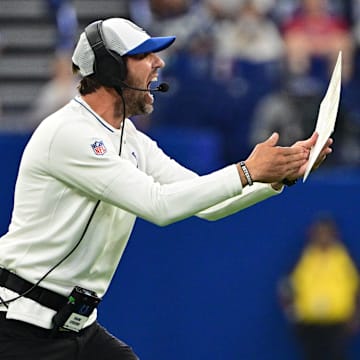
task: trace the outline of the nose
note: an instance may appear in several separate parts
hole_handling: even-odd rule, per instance
[[[165,67],[165,62],[161,57],[154,53],[153,52],[154,58],[154,67],[157,68],[161,68]]]

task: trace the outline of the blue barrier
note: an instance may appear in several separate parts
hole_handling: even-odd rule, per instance
[[[29,134],[0,134],[1,162],[1,167],[0,200],[1,204],[0,235],[6,230],[10,220],[13,198],[13,194],[18,168],[20,162],[21,154],[29,138]]]

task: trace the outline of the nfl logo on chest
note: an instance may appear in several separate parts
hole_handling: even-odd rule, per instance
[[[102,140],[98,140],[94,142],[91,146],[96,156],[97,155],[104,155],[107,151],[107,150]]]

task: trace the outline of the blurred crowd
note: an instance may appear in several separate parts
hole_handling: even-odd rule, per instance
[[[279,131],[281,144],[286,145],[310,135],[314,129],[320,103],[324,95],[339,52],[342,51],[343,67],[343,89],[335,136],[337,150],[329,163],[356,165],[360,163],[359,137],[360,133],[359,107],[355,96],[360,85],[358,77],[358,56],[360,20],[360,1],[320,0],[131,0],[130,15],[134,20],[155,35],[177,34],[176,45],[166,53],[167,66],[163,72],[164,78],[169,81],[173,89],[170,94],[157,99],[158,105],[149,126],[166,125],[211,128],[221,137],[224,161],[231,162],[247,154],[255,144],[266,139],[273,131]]]
[[[360,164],[360,103],[357,99],[357,93],[360,86],[359,67],[360,21],[360,0],[130,0],[128,4],[128,16],[150,33],[157,36],[173,34],[177,36],[176,44],[162,54],[167,64],[161,77],[170,84],[170,92],[156,96],[156,108],[152,116],[134,119],[139,127],[148,131],[166,127],[194,129],[213,132],[221,145],[221,160],[230,163],[246,156],[256,143],[264,140],[274,131],[280,132],[280,144],[287,145],[298,139],[308,137],[314,130],[320,103],[325,93],[338,53],[342,51],[343,67],[342,94],[335,134],[336,150],[327,165],[341,164],[356,166]],[[76,89],[67,64],[78,33],[75,2],[68,0],[47,0],[57,33],[53,78],[39,94],[38,101],[28,114],[34,127],[45,116],[73,97]]]

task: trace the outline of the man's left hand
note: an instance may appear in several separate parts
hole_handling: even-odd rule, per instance
[[[332,151],[331,145],[333,144],[333,139],[329,138],[325,144],[314,164],[311,170],[312,171],[318,168]],[[310,138],[306,139],[307,140],[298,141],[291,146],[293,147],[300,146],[304,147],[310,151],[313,146],[315,145],[317,140],[319,136],[318,133],[314,132]],[[290,177],[289,176],[289,180],[294,180],[296,179],[304,176],[308,163],[307,161],[303,166],[301,166],[297,173]]]

